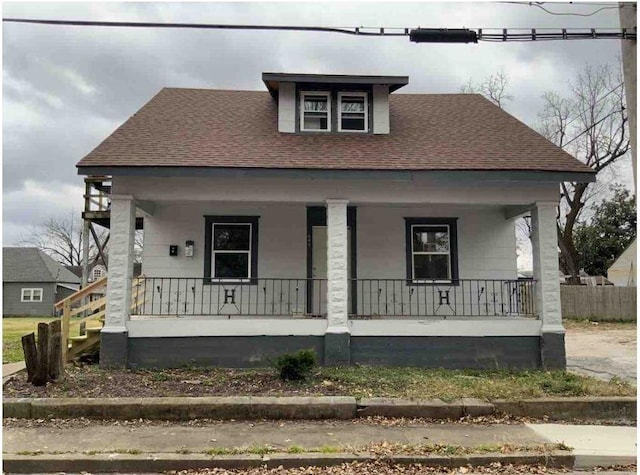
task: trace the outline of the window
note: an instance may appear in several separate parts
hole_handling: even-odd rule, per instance
[[[43,296],[43,288],[22,288],[21,291],[21,302],[42,302]]]
[[[331,105],[329,92],[301,92],[300,131],[331,131]]]
[[[339,116],[338,120],[339,126],[339,131],[360,132],[368,132],[368,104],[367,93],[338,93],[338,104]]]
[[[405,218],[406,222],[407,256],[407,279],[415,283],[446,282],[458,280],[457,257],[457,243],[456,218]]]
[[[243,281],[257,279],[258,223],[259,216],[205,216],[205,278],[211,279],[210,283],[220,280],[229,281],[239,280]]]
[[[102,269],[100,268],[94,268],[92,274],[92,278],[95,282],[95,280],[99,280],[102,277],[103,273]]]

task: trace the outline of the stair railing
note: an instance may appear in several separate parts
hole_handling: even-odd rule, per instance
[[[90,284],[66,298],[58,302],[53,306],[57,314],[61,313],[62,340],[63,342],[62,347],[63,361],[68,361],[68,345],[70,336],[71,319],[74,318],[73,322],[81,324],[90,320],[95,320],[104,321],[106,310],[106,297],[107,277],[103,277]],[[145,293],[145,281],[144,276],[140,276],[132,280],[132,301],[131,310],[134,311],[144,303]],[[102,296],[85,304],[81,302],[92,294],[101,294]]]

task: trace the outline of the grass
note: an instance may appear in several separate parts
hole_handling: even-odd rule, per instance
[[[635,395],[636,391],[632,385],[620,380],[608,382],[561,371],[512,371],[498,370],[492,371],[373,367],[344,367],[342,368],[323,368],[321,372],[323,379],[340,388],[340,393],[358,397],[391,397],[433,399],[438,398],[448,402],[464,397],[472,397],[486,400],[536,398],[551,396],[612,396]]]
[[[56,319],[52,317],[4,317],[2,326],[3,344],[2,359],[3,363],[10,363],[22,361],[24,359],[21,340],[22,336],[32,332],[37,333],[37,329],[38,323],[48,323]],[[71,321],[70,335],[79,335],[79,323]],[[90,321],[87,326],[91,326]]]
[[[2,355],[3,363],[12,363],[24,360],[22,348],[21,337],[31,332],[36,332],[38,323],[44,322],[48,323],[54,320],[54,318],[48,317],[5,317],[3,320],[3,350]]]

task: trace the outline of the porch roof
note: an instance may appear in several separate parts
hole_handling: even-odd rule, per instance
[[[327,134],[301,134],[279,133],[277,125],[277,103],[268,92],[165,88],[77,164],[80,174],[95,173],[96,168],[198,167],[203,168],[429,171],[436,170],[566,172],[592,182],[594,173],[591,169],[480,95],[470,94],[393,94],[389,96],[391,133],[384,135],[331,133]]]

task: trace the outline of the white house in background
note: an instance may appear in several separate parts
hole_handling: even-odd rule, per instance
[[[607,278],[617,286],[637,286],[637,248],[636,239],[634,239],[630,245],[610,267],[607,272]]]
[[[80,174],[112,176],[110,253],[106,321],[102,334],[101,364],[108,366],[153,367],[185,365],[258,366],[278,354],[312,347],[325,365],[360,364],[464,368],[565,368],[564,333],[561,317],[555,218],[561,181],[589,182],[596,178],[590,169],[478,94],[396,94],[409,80],[403,76],[353,76],[264,73],[265,92],[164,88],[77,165]],[[534,279],[518,281],[514,219],[527,212],[532,215]],[[144,302],[131,309],[131,283],[136,209],[144,211]]]

